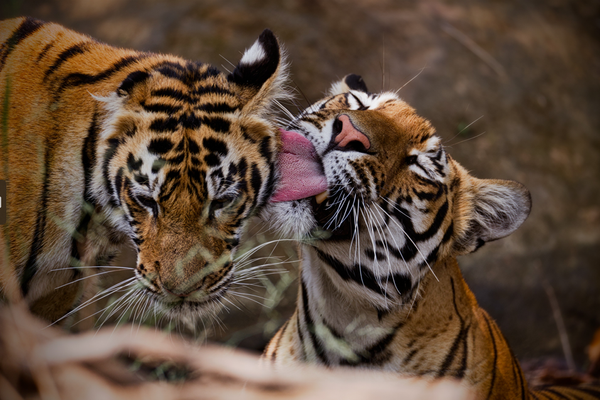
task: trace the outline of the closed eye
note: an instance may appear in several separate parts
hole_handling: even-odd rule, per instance
[[[214,218],[218,213],[220,211],[232,205],[236,200],[238,198],[232,195],[228,195],[221,198],[215,199],[212,200],[210,205],[209,216],[210,218]]]
[[[138,202],[138,203],[147,208],[151,208],[154,217],[156,218],[158,217],[159,209],[157,202],[151,197],[149,196],[139,195],[135,197]]]

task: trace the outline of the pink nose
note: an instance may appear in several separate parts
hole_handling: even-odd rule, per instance
[[[368,138],[361,132],[355,128],[347,115],[342,115],[337,118],[342,122],[342,129],[340,133],[336,136],[334,140],[339,146],[343,148],[353,141],[357,141],[361,143],[367,151],[370,147],[370,143]]]

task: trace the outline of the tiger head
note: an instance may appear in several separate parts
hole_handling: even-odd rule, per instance
[[[512,181],[476,179],[448,155],[430,123],[392,92],[372,94],[358,75],[350,75],[330,88],[329,96],[312,105],[291,122],[284,133],[303,136],[314,146],[315,158],[322,168],[316,175],[322,174],[326,180],[326,192],[310,198],[290,199],[284,176],[271,204],[264,212],[265,218],[285,236],[291,236],[312,245],[320,258],[326,258],[329,264],[344,270],[347,278],[373,286],[377,292],[396,295],[398,301],[412,290],[438,259],[472,252],[485,243],[508,235],[521,225],[528,216],[531,205],[529,192],[521,184]],[[340,281],[340,288],[356,290],[355,286]],[[304,180],[318,182],[319,175]],[[352,276],[359,271],[360,277]]]
[[[276,38],[269,30],[265,30],[251,48],[246,51],[234,71],[227,75],[209,65],[185,61],[175,57],[163,56],[155,65],[129,73],[116,92],[100,99],[107,113],[97,121],[100,127],[96,149],[97,166],[94,171],[93,197],[109,211],[108,219],[118,231],[127,233],[137,248],[137,264],[135,273],[144,290],[162,308],[179,315],[199,315],[210,305],[216,304],[234,278],[234,256],[246,221],[264,206],[272,194],[276,178],[276,156],[280,143],[273,119],[274,104],[285,95],[286,66]]]

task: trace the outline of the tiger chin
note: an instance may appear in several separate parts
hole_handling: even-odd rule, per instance
[[[5,135],[0,150],[0,179],[8,181],[8,223],[0,231],[2,296],[13,302],[22,296],[34,313],[50,321],[57,321],[91,301],[110,295],[112,291],[88,294],[87,300],[82,298],[82,287],[91,266],[108,266],[124,243],[131,243],[138,253],[134,277],[109,289],[129,289],[122,304],[149,305],[179,319],[192,320],[204,313],[214,313],[227,288],[235,281],[234,259],[246,221],[263,207],[272,194],[276,177],[276,154],[280,145],[274,112],[279,100],[288,96],[285,86],[287,67],[278,40],[268,29],[246,50],[234,71],[226,75],[210,65],[166,55],[146,53],[112,47],[58,25],[29,18],[20,18],[0,22],[0,97],[5,111],[1,117]]]
[[[263,212],[264,218],[284,235],[295,237],[300,243],[301,276],[296,311],[268,344],[263,357],[277,365],[293,363],[314,363],[330,367],[346,366],[394,371],[402,375],[432,378],[449,377],[459,379],[474,390],[480,399],[541,398],[600,398],[600,386],[584,385],[573,388],[554,387],[530,393],[519,365],[497,325],[477,303],[461,274],[456,256],[473,252],[487,242],[507,236],[525,221],[531,209],[530,193],[518,182],[475,178],[447,154],[432,126],[394,93],[370,94],[360,76],[350,75],[332,86],[329,96],[306,109],[283,132],[285,157],[281,157],[282,178],[271,203]],[[302,165],[303,175],[296,174],[296,165]],[[286,150],[286,142],[295,143]]]

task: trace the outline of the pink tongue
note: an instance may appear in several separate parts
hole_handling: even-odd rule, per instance
[[[271,202],[279,202],[295,200],[314,196],[327,190],[327,181],[324,175],[315,150],[311,142],[298,133],[287,131],[280,129],[283,146],[282,152],[279,157],[280,174],[281,173],[279,185],[274,195],[271,199]]]

